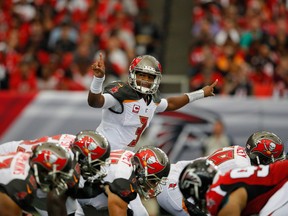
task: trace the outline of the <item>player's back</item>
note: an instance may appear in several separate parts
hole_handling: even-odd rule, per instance
[[[225,147],[217,150],[206,158],[210,160],[219,168],[217,169],[224,173],[232,169],[236,168],[240,168],[244,167],[251,166],[250,158],[249,157],[246,152],[244,147],[238,146],[232,146],[228,147]]]
[[[40,144],[44,142],[57,143],[61,145],[66,148],[70,148],[70,144],[74,141],[75,137],[75,135],[67,134],[59,134],[50,137],[48,136],[44,136],[36,139],[30,140],[25,140],[13,141],[1,144],[0,145],[0,154],[8,154],[14,152],[32,152],[33,149]]]

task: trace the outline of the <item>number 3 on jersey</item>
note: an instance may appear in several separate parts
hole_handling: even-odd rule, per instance
[[[135,132],[136,137],[137,138],[133,140],[127,145],[130,147],[135,147],[141,136],[147,125],[148,121],[148,117],[143,116],[139,116],[140,122],[142,126],[137,128]]]

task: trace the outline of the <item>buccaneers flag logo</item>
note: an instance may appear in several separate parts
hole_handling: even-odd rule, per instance
[[[262,139],[258,141],[256,147],[255,147],[250,151],[253,152],[258,152],[262,154],[267,157],[271,157],[273,154],[274,158],[278,158],[283,151],[283,145],[276,143],[275,143],[268,139]]]

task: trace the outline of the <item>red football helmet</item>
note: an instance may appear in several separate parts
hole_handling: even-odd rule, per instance
[[[64,192],[68,187],[66,182],[72,180],[74,171],[73,168],[73,164],[71,156],[65,148],[55,143],[45,142],[40,144],[32,150],[32,155],[30,159],[30,164],[34,172],[34,175],[39,186],[44,192],[48,192],[54,188],[57,188]]]
[[[160,149],[156,147],[152,146],[144,146],[139,149],[131,159],[136,178],[136,184],[140,195],[143,195],[144,198],[147,199],[155,197],[162,191],[161,185],[165,185],[167,181],[167,177],[169,173],[170,169],[170,162],[166,154]]]
[[[131,87],[135,90],[143,94],[153,94],[157,91],[161,81],[162,74],[162,69],[161,65],[158,61],[157,59],[152,56],[148,55],[142,55],[144,56],[139,56],[135,58],[134,58],[129,67],[129,71],[128,82]],[[142,86],[137,84],[137,79],[136,75],[138,71],[139,72],[150,74],[154,76],[154,82],[152,83],[151,84],[150,88]]]
[[[96,176],[100,179],[106,176],[106,171],[103,166],[107,163],[106,161],[110,155],[110,146],[107,139],[102,135],[95,131],[89,130],[80,131],[76,136],[75,140],[71,147],[75,155],[76,155],[76,159],[80,165],[81,175],[86,179],[89,177]]]
[[[284,149],[284,146],[281,140],[276,134],[270,132],[264,131],[260,131],[262,132],[257,132],[252,134],[248,139],[246,143],[246,147],[245,149],[247,153],[251,160],[251,163],[255,165],[259,165],[261,164],[266,165],[275,162],[275,161],[284,160],[286,157]]]

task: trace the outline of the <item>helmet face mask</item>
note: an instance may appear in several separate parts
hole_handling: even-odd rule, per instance
[[[170,163],[168,158],[166,154],[162,150],[157,148],[153,146],[146,146],[139,149],[132,158],[132,162],[136,178],[136,182],[138,193],[145,199],[149,199],[157,196],[162,190],[162,185],[165,185],[167,181],[167,177],[169,173],[170,169]]]
[[[65,148],[57,144],[53,143],[46,142],[39,145],[34,149],[32,155],[30,159],[30,164],[33,170],[36,181],[40,187],[44,192],[48,192],[54,188],[57,188],[63,191],[68,188],[66,181],[70,181],[73,177],[74,169],[73,171],[72,164],[73,164],[71,156]]]
[[[276,161],[283,160],[286,158],[285,155],[284,146],[280,138],[275,134],[270,132],[262,131],[261,132],[257,132],[252,134],[248,139],[246,143],[246,151],[253,165],[261,165],[259,164],[267,165]]]
[[[161,80],[162,74],[162,68],[160,64],[157,60],[157,59],[152,56],[148,55],[142,55],[144,56],[139,56],[133,59],[133,60],[130,65],[129,70],[128,82],[131,87],[135,90],[143,94],[152,94],[156,93],[159,87]],[[147,76],[152,75],[154,78],[152,82],[148,82],[143,80],[141,82],[138,77],[137,79],[137,74],[142,73],[147,74]]]
[[[205,198],[206,193],[213,181],[214,177],[217,173],[217,169],[215,165],[210,161],[205,159],[199,159],[194,161],[185,167],[182,171],[179,177],[179,188],[182,194],[185,198],[185,199],[189,199],[191,197],[194,201],[195,203],[201,210],[206,211],[206,196]]]
[[[86,130],[79,132],[76,136],[74,143],[72,145],[72,149],[75,155],[76,155],[76,159],[80,165],[81,174],[85,180],[91,177],[97,177],[97,179],[102,179],[108,174],[104,167],[108,163],[108,159],[110,155],[110,146],[107,139],[99,133],[91,130]]]

